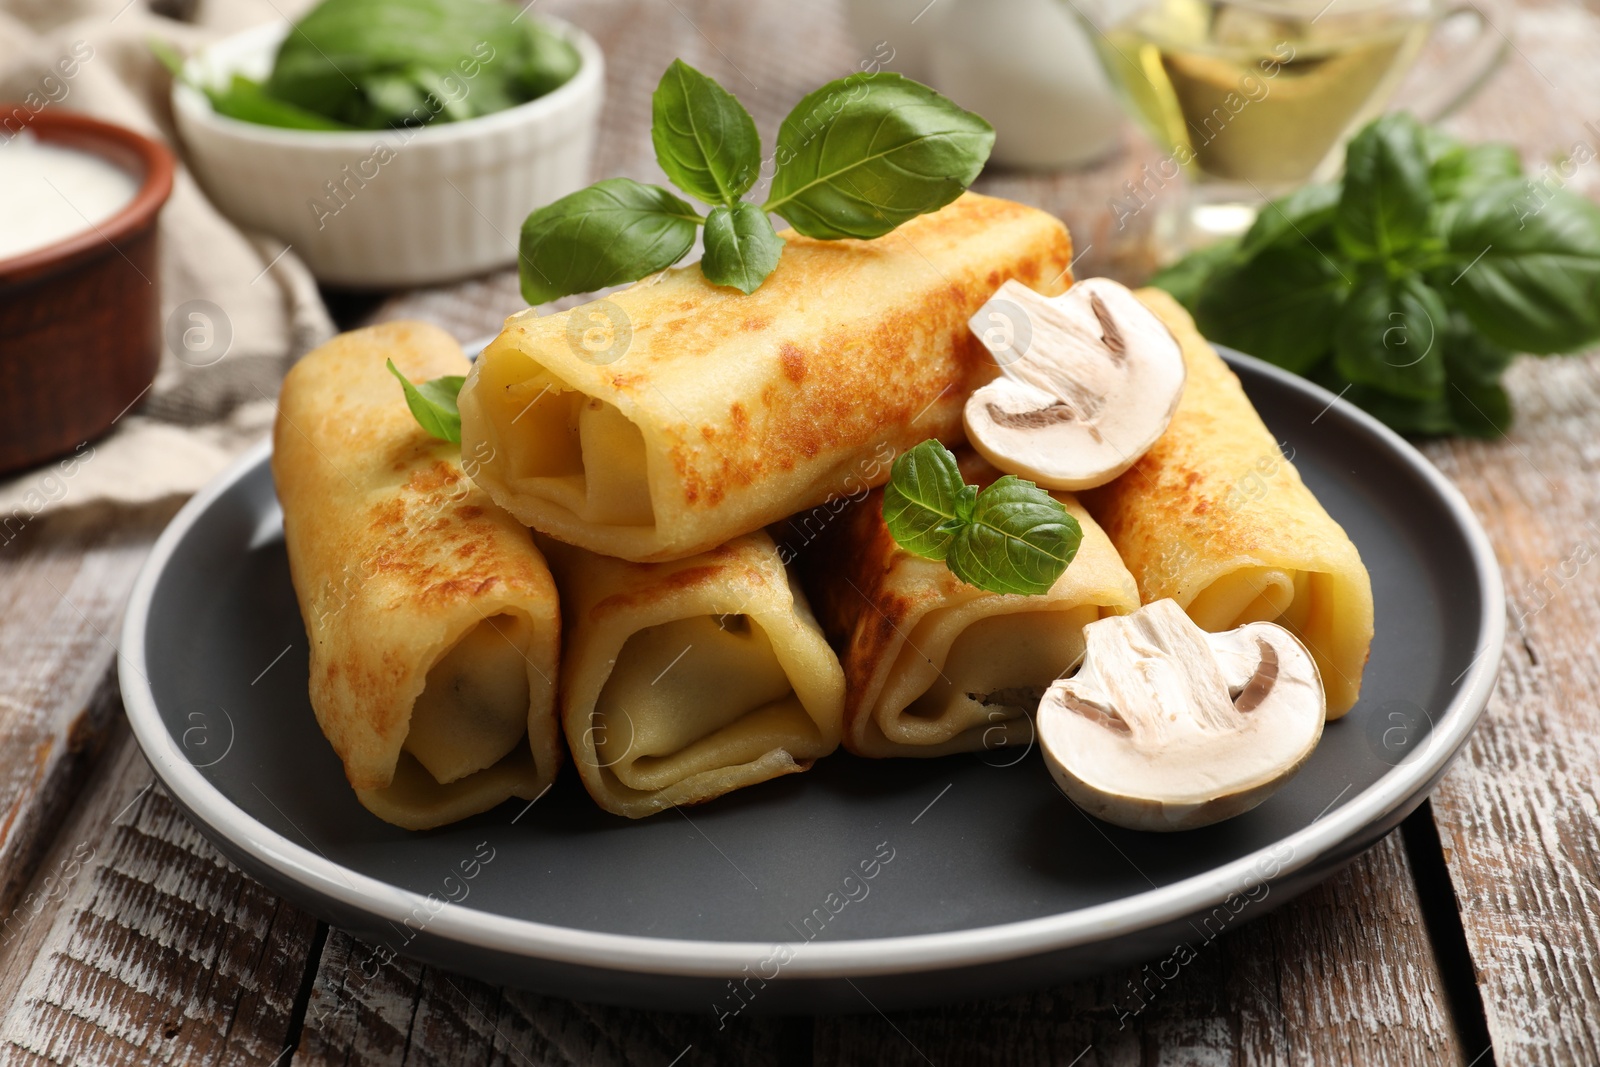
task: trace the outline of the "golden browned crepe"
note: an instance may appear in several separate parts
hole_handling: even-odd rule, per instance
[[[599,553],[637,561],[681,559],[840,494],[882,448],[896,453],[930,437],[959,442],[966,396],[998,372],[966,322],[1006,279],[1014,278],[1046,294],[1060,293],[1070,280],[1071,242],[1063,225],[1045,212],[968,193],[941,211],[916,218],[879,240],[817,241],[789,233],[777,270],[751,295],[708,283],[697,265],[664,271],[604,300],[548,317],[515,316],[478,361],[460,398],[465,449],[487,444],[491,455],[474,477],[511,514],[546,534]]]
[[[586,788],[601,808],[636,819],[672,806],[698,803],[778,776],[805,770],[839,744],[844,683],[839,665],[768,534],[757,532],[688,559],[660,564],[632,564],[550,541],[543,541],[561,587],[567,636],[562,668],[561,701],[565,734]]]
[[[839,651],[847,680],[844,745],[863,757],[928,756],[1028,744],[1032,737],[1031,716],[1047,686],[1077,661],[1084,651],[1083,626],[1104,616],[1130,612],[1140,605],[1134,582],[1104,534],[1069,492],[1052,493],[1082,525],[1083,539],[1073,561],[1047,594],[1032,596],[996,594],[965,584],[943,563],[908,554],[894,542],[882,518],[882,490],[875,490],[837,515],[815,539],[792,548],[828,636]],[[972,452],[957,453],[967,483],[987,486],[999,473]]]
[[[1165,292],[1146,288],[1137,295],[1167,323],[1182,347],[1189,371],[1183,397],[1168,430],[1131,469],[1106,486],[1083,493],[1083,502],[1103,527],[1138,582],[1143,602],[1172,597],[1204,629],[1217,633],[1251,621],[1276,621],[1290,628],[1308,645],[1322,674],[1331,719],[1344,714],[1356,702],[1373,632],[1373,604],[1369,577],[1353,543],[1306,487],[1250,403],[1237,378],[1198,333],[1186,311]]]
[[[271,465],[283,510],[286,547],[310,646],[310,696],[319,724],[340,758],[362,804],[386,821],[414,830],[437,826],[486,810],[514,796],[533,800],[554,779],[561,755],[553,700],[560,618],[552,576],[528,532],[467,478],[458,446],[432,438],[418,426],[384,360],[391,359],[413,381],[466,372],[468,365],[458,345],[445,332],[423,323],[394,323],[343,334],[303,358],[283,382]]]

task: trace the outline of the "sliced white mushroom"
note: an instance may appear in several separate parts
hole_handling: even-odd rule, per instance
[[[965,407],[965,424],[971,444],[1000,470],[1025,477],[1049,489],[1080,490],[1104,484],[1130,467],[1167,428],[1181,396],[1187,372],[1181,349],[1166,325],[1127,288],[1107,278],[1082,279],[1061,296],[1049,299],[1009,279],[968,323],[994,356],[1003,376],[972,393]]]
[[[1046,692],[1036,716],[1039,741],[1050,771],[1067,795],[1088,812],[1115,825],[1144,830],[1182,830],[1210,824],[1249,811],[1283,785],[1307,759],[1321,737],[1327,704],[1318,668],[1304,645],[1289,631],[1274,623],[1250,623],[1225,633],[1209,634],[1195,625],[1173,600],[1155,601],[1130,615],[1102,619],[1085,627],[1086,653],[1075,676],[1056,681]]]

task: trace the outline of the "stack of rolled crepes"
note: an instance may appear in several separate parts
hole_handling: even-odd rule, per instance
[[[1057,219],[1023,206],[970,194],[875,241],[814,241],[788,233],[778,269],[752,295],[710,285],[696,267],[668,270],[601,301],[552,316],[516,315],[476,362],[460,394],[461,449],[417,430],[384,358],[414,381],[462,371],[461,355],[432,330],[403,325],[348,334],[308,357],[285,386],[274,461],[297,592],[312,641],[312,703],[364,804],[400,825],[435,825],[544,788],[554,770],[554,728],[558,718],[583,784],[601,808],[633,818],[704,800],[805,768],[841,744],[862,756],[935,755],[1022,743],[1040,691],[1081,656],[1085,623],[1134,608],[1154,591],[1164,529],[1188,538],[1183,510],[1125,485],[1133,478],[1164,481],[1147,461],[1085,503],[1057,494],[1085,530],[1077,558],[1046,596],[997,596],[960,583],[943,565],[901,552],[884,528],[878,491],[898,453],[931,437],[958,446],[965,397],[998,373],[967,321],[1007,278],[1053,295],[1070,283],[1071,240]],[[1290,576],[1282,613],[1313,640],[1344,651],[1366,638],[1347,634],[1349,610],[1318,559],[1269,557],[1259,567]],[[1221,405],[1234,431],[1272,443],[1232,378],[1213,383],[1199,364],[1210,351],[1186,341],[1196,405]],[[1364,578],[1358,558],[1285,463],[1282,501]],[[1200,540],[1194,575],[1249,570],[1236,540]],[[963,452],[967,480],[984,484],[997,472]],[[1252,514],[1239,513],[1236,537],[1248,539]],[[527,670],[514,673],[504,649],[515,648]],[[513,703],[522,733],[510,740]]]

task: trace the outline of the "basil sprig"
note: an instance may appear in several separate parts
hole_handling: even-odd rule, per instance
[[[821,239],[878,237],[917,215],[940,209],[961,194],[980,172],[991,150],[995,133],[985,121],[922,85],[891,72],[859,73],[828,83],[802,99],[779,128],[770,196],[761,204],[743,200],[762,170],[761,142],[752,117],[734,96],[709,77],[676,59],[664,74],[652,98],[652,140],[661,169],[680,190],[711,208],[707,217],[666,189],[622,178],[607,179],[531,213],[523,225],[519,247],[522,294],[531,305],[640,278],[678,263],[692,245],[695,225],[706,227],[701,272],[713,283],[752,293],[776,267],[783,247],[768,214],[779,214],[800,234]]]
[[[461,439],[461,424],[458,406],[458,396],[465,380],[464,376],[445,376],[420,383],[412,383],[391,360],[386,360],[386,367],[401,383],[408,407],[419,425],[434,438],[459,443]]]
[[[961,581],[990,592],[1029,595],[1046,594],[1073,560],[1083,537],[1081,527],[1064,506],[1035,484],[1012,475],[1003,476],[982,490],[964,482],[954,455],[937,440],[927,440],[904,453],[894,461],[881,506],[887,528],[901,548],[916,555],[944,562]]]
[[[1511,424],[1510,403],[1498,380],[1516,351],[1545,354],[1574,350],[1600,340],[1600,208],[1550,182],[1527,179],[1514,150],[1504,145],[1464,145],[1403,113],[1369,123],[1350,143],[1340,183],[1307,187],[1268,205],[1243,238],[1202,249],[1153,279],[1189,307],[1206,336],[1306,375],[1366,409],[1402,433],[1497,436]]]

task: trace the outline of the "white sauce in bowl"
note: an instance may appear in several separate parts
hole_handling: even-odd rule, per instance
[[[101,225],[133,199],[139,186],[131,175],[98,155],[45,142],[25,132],[0,146],[0,260],[31,252]]]

